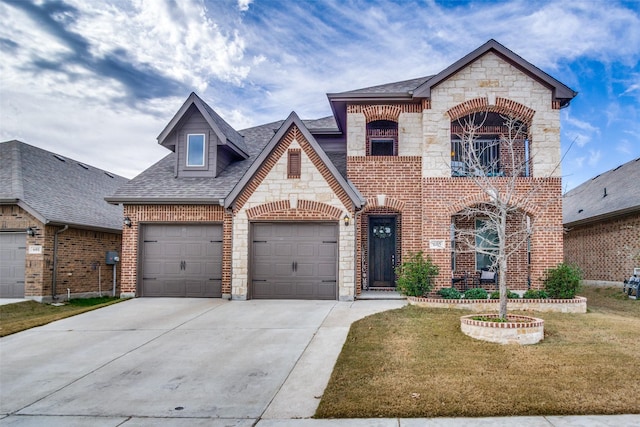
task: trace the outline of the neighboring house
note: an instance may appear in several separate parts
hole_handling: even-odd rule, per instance
[[[480,204],[487,200],[460,168],[452,150],[457,142],[451,128],[461,119],[484,110],[494,119],[510,114],[521,118],[528,132],[523,151],[530,164],[526,175],[517,178],[519,189],[538,188],[535,197],[524,200],[512,199],[537,223],[527,247],[510,260],[510,288],[517,289],[540,285],[529,281],[562,261],[562,235],[560,155],[560,108],[567,106],[576,93],[492,39],[436,75],[340,93],[327,94],[334,116],[316,120],[302,120],[293,112],[284,120],[237,132],[196,95],[192,93],[158,137],[158,142],[172,152],[106,199],[122,205],[129,225],[123,232],[123,296],[206,296],[238,299],[263,298],[355,299],[364,289],[394,289],[396,267],[409,252],[425,251],[441,269],[435,287],[450,287],[453,274],[481,268],[481,259],[473,254],[460,254],[452,268],[451,225],[465,207]],[[498,138],[499,126],[482,127],[484,138]],[[498,190],[504,186],[506,166],[497,173],[494,182]],[[498,160],[497,150],[489,160]]]
[[[68,293],[75,297],[104,293],[110,294],[113,286],[113,266],[106,264],[106,251],[121,251],[123,207],[108,204],[103,199],[125,183],[127,179],[19,141],[0,142],[0,298],[26,298],[45,302],[67,298]]]
[[[640,157],[599,175],[585,182],[563,195],[563,221],[565,229],[564,242],[564,262],[576,264],[582,269],[584,281],[616,282],[619,284],[632,275],[635,268],[640,268]]]

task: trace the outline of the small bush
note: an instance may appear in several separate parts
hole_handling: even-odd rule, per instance
[[[415,253],[410,253],[407,260],[400,266],[396,269],[397,279],[397,287],[398,291],[407,296],[422,296],[430,292],[433,286],[433,278],[438,275],[439,269],[437,265],[434,265],[429,256],[424,257],[422,251]]]
[[[445,299],[460,299],[462,295],[459,291],[454,288],[441,288],[437,293]]]
[[[464,293],[465,300],[466,299],[486,299],[488,298],[488,294],[486,290],[482,288],[473,288],[468,290]]]
[[[582,272],[577,266],[561,263],[555,268],[550,269],[545,272],[544,283],[546,292],[547,292],[550,298],[561,299],[573,299],[580,288],[582,276]]]
[[[529,289],[524,293],[523,298],[530,299],[547,299],[548,295],[546,291],[542,290],[537,290]]]
[[[515,299],[520,298],[520,295],[514,292],[512,292],[507,289],[507,298],[511,299]],[[497,291],[493,291],[490,295],[490,299],[499,299],[500,297],[500,293],[498,289]]]

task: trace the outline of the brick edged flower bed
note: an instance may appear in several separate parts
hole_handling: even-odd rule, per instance
[[[493,321],[473,320],[479,315],[468,315],[460,318],[461,322],[461,331],[465,334],[476,339],[502,344],[513,344],[528,345],[537,343],[544,338],[544,320],[534,317],[515,315],[507,315],[507,322],[497,322]],[[499,314],[483,314],[482,317],[487,318],[498,318]]]
[[[508,299],[508,310],[544,312],[581,313],[586,313],[587,309],[587,299],[583,297],[577,296],[572,299]],[[471,310],[477,312],[495,312],[499,311],[499,300],[495,299],[493,300],[485,299],[479,300],[431,298],[419,297],[407,297],[408,304],[433,308],[441,308]]]

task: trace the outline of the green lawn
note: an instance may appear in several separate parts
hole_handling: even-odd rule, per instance
[[[370,316],[353,324],[316,413],[316,417],[426,417],[587,414],[640,413],[640,371],[638,363],[640,352],[640,301],[630,300],[619,289],[586,287],[580,294],[588,298],[588,314],[538,313],[534,315],[545,319],[545,338],[541,343],[529,346],[501,345],[472,339],[460,331],[459,318],[469,312],[459,310],[433,309],[411,306]]]
[[[73,299],[64,305],[58,306],[40,303],[33,301],[28,301],[0,306],[0,337],[18,332],[55,321],[99,308],[122,301],[121,299],[110,297],[95,297],[97,298]]]

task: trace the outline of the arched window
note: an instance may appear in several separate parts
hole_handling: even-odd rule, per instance
[[[516,119],[494,112],[474,112],[451,122],[451,164],[452,176],[529,176],[530,172],[529,153],[529,143],[526,124]]]
[[[398,150],[398,126],[397,122],[386,120],[378,120],[367,123],[367,155],[372,156],[397,156]]]

